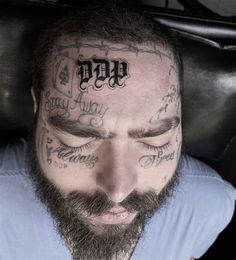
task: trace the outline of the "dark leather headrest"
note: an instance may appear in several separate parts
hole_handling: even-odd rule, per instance
[[[220,46],[205,39],[182,33],[181,43],[181,47],[184,58],[184,101],[183,110],[185,130],[185,139],[188,150],[191,154],[201,157],[216,159],[221,158],[226,151],[231,140],[236,133],[236,72],[236,51],[232,49],[230,50],[221,48]]]

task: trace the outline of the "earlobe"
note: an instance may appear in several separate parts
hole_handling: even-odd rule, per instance
[[[33,86],[31,89],[31,94],[33,101],[34,110],[34,114],[36,114],[38,108],[38,104],[36,96],[35,89]]]

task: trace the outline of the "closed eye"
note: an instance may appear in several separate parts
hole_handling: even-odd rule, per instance
[[[139,142],[143,147],[151,151],[157,152],[161,151],[168,150],[170,146],[171,146],[169,142],[166,143],[160,146],[156,146],[148,144],[143,142]]]
[[[94,148],[99,140],[100,140],[100,138],[94,137],[95,138],[90,138],[89,137],[90,141],[83,144],[79,146],[71,146],[60,140],[59,139],[60,145],[60,147],[67,151],[76,152],[84,152],[85,150],[88,151]]]

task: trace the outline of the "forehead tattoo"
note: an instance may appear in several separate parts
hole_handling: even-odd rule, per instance
[[[123,52],[124,54],[128,52],[133,53],[137,56],[140,54],[149,54],[158,56],[160,60],[167,59],[173,63],[173,56],[170,50],[160,48],[154,44],[148,48],[143,48],[132,44],[119,46],[104,43],[104,40],[99,43],[86,43],[75,41],[70,44],[60,44],[55,47],[55,51],[52,60],[53,74],[52,79],[54,88],[62,94],[70,98],[72,97],[72,88],[74,80],[79,80],[78,90],[84,92],[88,91],[89,86],[90,87],[95,90],[100,90],[104,87],[107,87],[111,89],[121,88],[125,87],[126,80],[130,77],[129,70],[129,64],[127,60],[119,58],[115,59],[109,58],[106,56],[111,52]],[[84,58],[81,53],[81,49],[89,49],[103,51],[105,56],[106,57],[98,56],[93,56],[90,58]],[[78,58],[73,57],[69,55],[70,49],[80,54]]]
[[[77,76],[79,77],[80,81],[80,91],[87,91],[89,86],[92,86],[94,90],[99,90],[106,86],[111,89],[120,88],[124,87],[126,79],[130,77],[128,73],[128,61],[121,59],[116,59],[98,58],[94,56],[90,59],[83,59],[79,58],[77,62],[78,68]]]

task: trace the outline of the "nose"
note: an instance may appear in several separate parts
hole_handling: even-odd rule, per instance
[[[136,188],[137,182],[137,174],[135,170],[134,163],[132,160],[131,155],[129,155],[129,149],[121,144],[114,144],[113,146],[111,145],[105,149],[101,159],[101,166],[97,174],[96,178],[98,189],[106,193],[106,194],[110,200],[116,203],[120,203]]]

